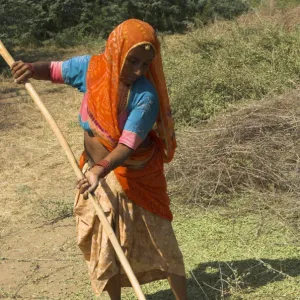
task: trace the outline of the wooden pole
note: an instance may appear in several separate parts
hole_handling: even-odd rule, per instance
[[[123,267],[139,300],[146,300],[146,299],[136,278],[130,265],[117,239],[115,234],[110,225],[101,207],[97,203],[94,195],[89,192],[89,197],[96,212],[101,222],[105,232],[110,240],[119,259],[121,264]],[[70,163],[78,179],[84,178],[71,149],[56,123],[31,84],[32,83],[26,82],[25,87],[35,103],[38,107],[46,120],[49,124],[60,143],[65,152]],[[0,39],[0,53],[8,65],[11,66],[15,62],[14,60],[5,47]]]

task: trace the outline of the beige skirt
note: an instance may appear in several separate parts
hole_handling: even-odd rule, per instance
[[[147,211],[138,206],[127,198],[115,176],[114,172],[111,172],[101,183],[96,190],[95,194],[116,234],[122,248],[140,284],[144,284],[153,281],[167,278],[168,273],[183,276],[185,276],[184,264],[182,254],[178,246],[172,227],[171,222]],[[100,295],[105,288],[107,281],[115,275],[120,274],[121,287],[132,286],[120,264],[113,248],[89,200],[84,200],[78,191],[75,201],[74,210],[76,218],[77,234],[77,243],[82,252],[87,263],[92,287],[96,295]]]

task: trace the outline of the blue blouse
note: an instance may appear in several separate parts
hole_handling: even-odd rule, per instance
[[[122,131],[122,135],[119,142],[127,144],[126,140],[130,139],[128,146],[135,149],[146,137],[156,121],[159,109],[159,103],[157,94],[155,89],[148,79],[143,76],[133,83],[131,87],[127,106],[124,112],[119,117],[119,126]],[[74,57],[66,61],[62,62],[61,70],[63,82],[76,88],[81,92],[86,93],[86,79],[88,67],[91,57],[88,55],[82,56]],[[87,121],[83,120],[81,114],[79,114],[79,121],[82,128],[86,130],[90,130],[89,126]],[[135,139],[133,143],[132,139]]]

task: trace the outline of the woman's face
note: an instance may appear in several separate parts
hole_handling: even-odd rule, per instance
[[[148,50],[143,44],[132,49],[128,54],[125,60],[120,76],[120,80],[127,85],[131,84],[135,81],[142,76],[144,76],[147,72],[152,61],[155,55],[153,48],[148,46]]]

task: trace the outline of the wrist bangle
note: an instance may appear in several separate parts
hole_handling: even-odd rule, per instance
[[[30,70],[31,72],[31,76],[33,76],[35,72],[35,69],[32,63],[26,63],[26,64]]]
[[[106,176],[111,170],[111,166],[108,160],[104,159],[102,160],[98,163],[97,163],[93,166],[100,166],[104,168],[105,174]]]

